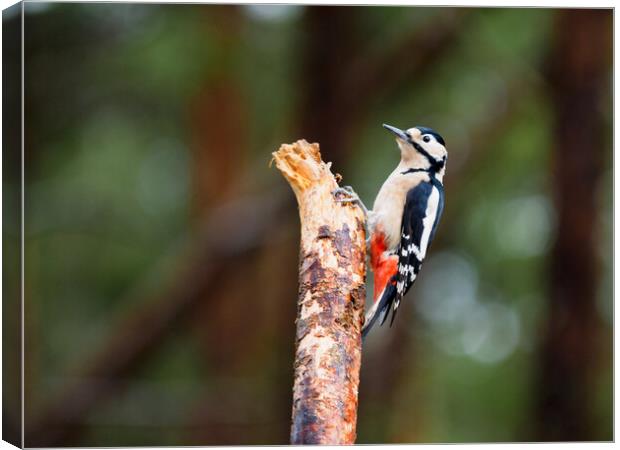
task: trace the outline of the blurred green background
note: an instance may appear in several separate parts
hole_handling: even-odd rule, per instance
[[[447,143],[446,211],[423,272],[403,305],[394,326],[374,330],[363,346],[357,443],[613,440],[612,421],[612,10],[586,10],[380,7],[239,6],[25,3],[25,434],[29,446],[287,444],[289,435],[297,285],[298,221],[293,193],[268,160],[280,144],[301,138],[320,143],[323,156],[370,205],[383,180],[399,160],[394,140],[381,126],[383,122],[402,127],[425,125],[440,131]],[[2,230],[6,247],[16,244],[17,231],[7,219]],[[4,175],[4,193],[18,192],[18,173]],[[19,15],[3,14],[5,31],[18,26]],[[19,152],[5,146],[4,160],[19,161]],[[5,287],[16,297],[18,284],[8,282]]]

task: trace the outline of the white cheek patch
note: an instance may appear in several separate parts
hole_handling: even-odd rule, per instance
[[[436,160],[440,161],[446,157],[446,151],[444,147],[436,141],[433,141],[426,144],[425,143],[425,147],[431,156],[435,158]]]

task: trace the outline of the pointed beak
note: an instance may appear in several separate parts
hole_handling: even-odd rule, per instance
[[[394,134],[399,138],[406,142],[409,141],[409,137],[407,135],[404,131],[390,125],[384,124],[383,125],[384,128],[390,131]]]

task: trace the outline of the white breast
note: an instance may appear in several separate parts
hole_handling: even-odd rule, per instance
[[[372,213],[370,217],[369,223],[371,231],[383,232],[386,236],[388,248],[388,251],[395,251],[398,246],[400,239],[402,218],[407,192],[422,181],[430,181],[428,175],[423,172],[416,172],[405,175],[401,174],[406,168],[399,166],[386,180],[380,190],[375,200]],[[436,215],[437,202],[435,202],[435,213]]]

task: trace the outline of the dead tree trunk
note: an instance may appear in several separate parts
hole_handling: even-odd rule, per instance
[[[322,162],[318,145],[301,140],[291,145],[284,145],[273,154],[276,165],[292,187],[299,205],[301,224],[301,237],[299,279],[300,285],[298,303],[291,439],[291,444],[350,444],[355,443],[358,396],[359,374],[361,362],[361,331],[365,297],[365,231],[363,215],[360,208],[336,203],[333,192],[338,186],[329,164]]]

